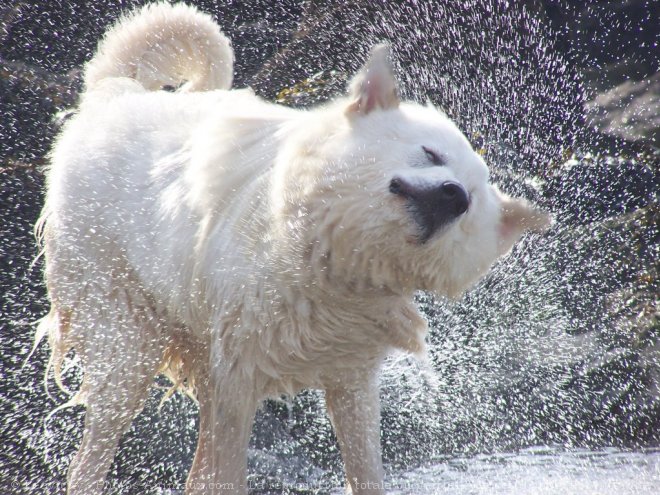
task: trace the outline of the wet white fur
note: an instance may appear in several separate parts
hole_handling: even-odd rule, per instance
[[[471,284],[530,227],[543,227],[548,218],[523,202],[502,196],[488,181],[488,169],[453,123],[432,107],[399,102],[385,47],[376,47],[363,70],[354,77],[349,96],[312,111],[293,110],[261,101],[248,90],[229,91],[233,52],[210,18],[189,7],[160,4],[142,9],[111,30],[86,68],[86,88],[77,113],[66,125],[53,150],[45,209],[40,224],[46,255],[46,279],[53,308],[39,329],[49,337],[56,374],[69,348],[80,354],[86,375],[78,399],[87,406],[84,440],[69,470],[69,493],[97,493],[112,461],[118,441],[142,407],[155,374],[162,371],[194,393],[200,405],[200,439],[189,481],[188,493],[210,492],[208,483],[233,484],[233,493],[246,493],[246,456],[253,415],[261,399],[310,387],[321,388],[342,449],[348,479],[354,493],[382,493],[381,488],[361,489],[369,482],[382,482],[379,435],[378,372],[385,355],[394,348],[423,354],[426,325],[411,301],[418,288],[456,297]],[[459,182],[471,195],[469,212],[423,245],[417,241],[418,228],[403,199],[389,192],[388,184],[395,175],[426,183]],[[422,145],[444,155],[447,166],[429,165]],[[178,92],[153,91],[163,84],[178,85],[188,79]]]

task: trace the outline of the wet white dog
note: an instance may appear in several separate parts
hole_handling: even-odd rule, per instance
[[[422,354],[427,328],[411,299],[418,288],[455,297],[481,276],[497,257],[507,252],[525,229],[544,229],[549,217],[521,200],[508,198],[488,183],[488,169],[453,123],[432,107],[399,101],[386,46],[376,46],[362,69],[353,78],[348,96],[313,111],[294,110],[262,101],[247,90],[231,91],[233,52],[211,17],[185,5],[157,4],[124,19],[107,34],[85,72],[85,89],[77,113],[66,125],[53,150],[46,204],[39,228],[45,247],[47,285],[53,307],[38,331],[49,338],[57,378],[65,352],[74,348],[86,371],[77,400],[87,406],[83,441],[68,473],[69,494],[99,493],[119,440],[143,405],[155,375],[163,372],[196,396],[200,410],[199,441],[187,488],[189,493],[220,491],[246,494],[247,447],[255,411],[263,397],[293,394],[303,388],[321,388],[339,441],[352,493],[383,493],[379,429],[378,373],[386,354],[394,348]],[[174,92],[160,91],[166,84],[179,88]]]

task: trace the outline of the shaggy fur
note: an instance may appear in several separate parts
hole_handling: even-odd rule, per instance
[[[74,348],[84,366],[84,381],[76,399],[87,407],[83,444],[69,467],[69,494],[99,493],[119,440],[143,405],[155,375],[163,372],[197,398],[200,408],[199,443],[189,478],[188,493],[211,493],[213,486],[233,487],[232,493],[246,493],[247,449],[254,412],[264,397],[291,394],[307,387],[322,388],[340,444],[352,493],[383,493],[379,433],[378,370],[392,348],[423,354],[426,325],[411,301],[415,290],[424,289],[455,297],[483,274],[497,257],[507,252],[525,229],[546,227],[549,218],[523,201],[506,197],[488,183],[488,169],[453,123],[432,107],[399,101],[385,46],[377,46],[350,86],[349,96],[312,111],[295,110],[261,101],[249,90],[230,90],[233,56],[229,43],[209,16],[185,5],[155,4],[122,19],[105,37],[85,72],[85,88],[77,113],[66,125],[53,150],[46,203],[39,229],[44,245],[51,311],[41,324],[38,336],[49,335],[56,378],[65,354]],[[467,193],[470,207],[425,238],[413,201],[391,188],[395,179],[413,191],[427,191],[449,182]],[[164,85],[176,86],[177,92],[158,91]]]

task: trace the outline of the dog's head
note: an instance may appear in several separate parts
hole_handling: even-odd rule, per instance
[[[489,171],[481,156],[474,151],[466,138],[446,116],[431,106],[400,102],[385,45],[378,45],[372,51],[368,61],[351,82],[349,97],[310,118],[303,132],[294,139],[286,179],[282,178],[290,225],[296,225],[294,235],[305,247],[305,264],[309,263],[318,281],[346,285],[356,290],[385,289],[396,292],[407,292],[418,289],[430,290],[453,296],[459,294],[482,275],[498,257],[506,253],[526,229],[543,229],[549,225],[551,217],[522,200],[510,198],[489,183]]]

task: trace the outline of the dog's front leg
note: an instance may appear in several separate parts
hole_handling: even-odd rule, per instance
[[[211,372],[210,380],[198,389],[200,418],[198,443],[196,453],[187,483],[186,494],[247,494],[247,459],[248,445],[257,404],[251,389],[246,383],[242,386],[224,367]]]
[[[353,494],[384,494],[383,481],[383,473],[380,440],[380,411],[378,382],[375,375],[368,376],[356,373],[355,380],[345,386],[335,386],[326,389],[326,405],[338,439],[344,462],[348,484]]]

